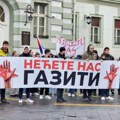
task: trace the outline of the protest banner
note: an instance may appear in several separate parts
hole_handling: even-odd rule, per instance
[[[67,59],[65,60],[56,58],[37,58],[11,57],[1,57],[0,60],[0,88],[31,88],[35,87],[42,88],[40,87],[55,88],[65,88],[86,89],[91,89],[114,88],[118,88],[119,86],[119,72],[120,62],[116,61],[103,61],[105,62],[97,61],[87,61],[73,60]]]
[[[82,38],[78,40],[74,41],[69,41],[64,39],[63,37],[57,36],[56,39],[57,39],[56,48],[57,53],[59,53],[60,46],[61,47],[65,47],[66,49],[66,54],[64,54],[68,57],[77,56],[78,55],[82,55],[84,52],[85,42],[85,38]]]

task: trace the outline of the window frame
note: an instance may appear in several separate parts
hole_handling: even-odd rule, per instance
[[[101,31],[102,27],[101,20],[102,22],[102,17],[100,16],[91,16],[91,21],[90,32],[91,30],[90,35],[90,41],[95,44],[101,44],[102,42],[101,40],[102,36],[101,38],[102,32]],[[92,26],[92,17],[100,18],[99,21],[99,27],[97,26]],[[98,29],[98,33],[99,34],[95,34],[95,31],[96,27]],[[98,42],[97,40],[96,42],[94,36],[96,36],[97,35]],[[92,29],[93,27],[93,31],[92,33]]]
[[[0,15],[0,20],[1,23],[5,23],[5,14],[4,9],[0,4],[1,9],[3,10],[2,14]],[[2,21],[2,17],[1,15],[2,15],[3,15],[3,19]]]
[[[36,26],[34,23],[34,20],[33,21],[33,34],[35,35],[36,34],[38,36],[38,35],[41,36],[48,36],[48,32],[47,28],[48,22],[48,18],[46,17],[48,14],[49,4],[47,3],[36,2],[35,1],[34,6],[35,8],[37,6],[36,10],[37,9],[36,13],[33,14],[34,19],[35,19],[36,16],[37,22]],[[44,4],[45,6],[45,13],[44,14],[40,14],[40,7],[41,5],[39,4]],[[40,18],[44,18],[44,26],[40,26],[39,21],[40,23]],[[40,33],[40,28],[44,28],[44,31],[41,35]],[[36,33],[35,33],[34,28],[37,27],[36,29],[37,33]],[[38,5],[35,6],[36,3]],[[43,35],[43,33],[44,33],[44,34]]]
[[[119,20],[120,22],[120,19],[114,19],[114,44],[116,45],[120,45],[120,41],[116,38],[120,38],[120,36],[116,35],[118,34],[118,31],[120,31],[120,28],[115,28],[115,20]],[[119,42],[118,43],[118,41],[119,41]]]

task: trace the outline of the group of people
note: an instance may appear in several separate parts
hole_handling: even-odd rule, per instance
[[[30,50],[29,46],[24,46],[24,48],[23,53],[18,55],[17,51],[13,51],[11,55],[11,53],[9,49],[9,42],[4,40],[2,48],[0,50],[0,57],[5,57],[9,56],[18,57],[36,57],[53,58],[58,58],[66,59],[65,54],[66,49],[63,47],[60,48],[59,53],[58,55],[53,55],[50,50],[51,49],[45,49],[44,54],[42,57],[39,53],[40,52],[36,52],[35,55],[33,50]],[[23,94],[26,93],[26,102],[29,103],[33,103],[34,101],[30,99],[31,95],[30,97],[31,94],[40,95],[39,98],[40,100],[45,98],[50,100],[51,99],[50,92],[51,89],[47,88],[29,88],[23,89],[25,88],[20,88],[18,89],[11,89],[10,92],[10,96],[13,97],[17,97],[17,95],[19,99],[18,101],[19,103],[23,103]],[[111,50],[107,47],[105,47],[102,55],[100,57],[98,54],[97,50],[95,50],[93,45],[90,44],[87,49],[87,50],[83,55],[79,55],[76,57],[71,57],[70,59],[88,60],[114,60],[114,57],[109,53],[110,51]],[[92,101],[94,100],[92,96],[92,95],[96,95],[96,91],[98,91],[94,89],[92,90],[88,89],[79,90],[81,91],[79,92],[83,94],[83,99],[86,103],[88,101]],[[100,97],[101,95],[101,100],[113,100],[114,98],[110,96],[109,92],[111,91],[108,89],[100,89],[99,92]],[[63,95],[64,91],[64,89],[52,89],[57,96],[57,98],[56,102],[62,103],[63,102],[68,102],[64,99]],[[3,104],[10,103],[6,100],[5,95],[5,89],[0,89],[1,99],[0,104]],[[68,92],[68,96],[76,97],[75,96],[76,90],[74,89],[69,89]],[[114,90],[111,90],[112,94],[114,94]],[[118,94],[120,94],[120,90],[118,90]]]

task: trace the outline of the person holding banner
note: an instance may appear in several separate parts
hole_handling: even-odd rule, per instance
[[[31,50],[29,52],[31,57],[35,58],[33,57],[35,57],[34,52],[35,51]]]
[[[45,90],[45,99],[49,99],[50,101],[51,97],[49,95],[49,88],[41,88],[40,90],[40,94],[39,99],[43,99],[44,97],[43,96]],[[49,49],[45,49],[45,55],[41,57],[50,58],[51,57],[51,53]]]
[[[75,97],[76,93],[77,90],[75,89],[68,89],[68,97]],[[74,59],[74,56],[73,56],[71,57],[70,58],[70,59]]]
[[[37,95],[39,95],[38,88],[31,88],[30,93],[31,91],[31,95],[39,96]],[[41,58],[40,57],[40,53],[38,52],[37,51],[34,56],[34,53],[31,49],[30,51],[30,55],[33,57]],[[32,53],[31,54],[31,52],[32,52]]]
[[[34,95],[38,96],[39,94],[38,93],[38,89],[36,88],[30,88],[30,95]],[[34,55],[34,51],[33,50],[29,50],[30,56],[34,58],[37,56]],[[40,55],[39,52],[38,54]]]
[[[82,57],[83,60],[96,60],[96,55],[94,53],[94,47],[91,43],[89,46],[88,44],[87,52],[84,53]],[[83,92],[83,100],[86,102],[94,100],[92,97],[92,92],[93,90],[88,89],[84,89]]]
[[[4,41],[3,44],[2,48],[0,50],[0,56],[3,57],[11,56],[9,49],[9,42],[8,41]],[[9,101],[8,103],[5,97],[5,89],[1,89],[0,92],[1,90],[1,102],[0,103],[3,104],[7,104],[5,103],[9,104]],[[5,67],[2,69],[6,69],[7,65],[7,63],[3,65]],[[4,80],[5,82],[5,79]]]
[[[94,53],[96,57],[96,60],[100,60],[99,59],[98,51],[96,50],[94,50]],[[97,90],[96,89],[92,89],[94,90],[92,91],[94,96],[98,95],[97,94]]]
[[[17,88],[12,88],[10,91],[10,97],[18,97],[18,95],[19,89]],[[17,51],[13,50],[15,51],[12,51],[12,56],[14,57],[18,57],[18,55]]]
[[[64,89],[59,89],[61,88],[57,89],[57,102],[62,103],[63,102],[67,102],[63,97],[63,95]],[[65,53],[66,49],[64,47],[60,47],[59,51],[60,51],[58,55],[58,59],[59,58],[67,59],[65,57]]]
[[[107,100],[113,100],[114,98],[109,95],[109,89],[100,89],[101,100],[104,100],[102,101]],[[103,54],[101,55],[100,59],[105,60],[114,60],[114,57],[113,56],[109,54],[110,50],[109,47],[105,47],[104,50]]]
[[[120,81],[119,79],[119,84],[118,95],[120,95]],[[120,61],[120,57],[119,56],[118,61]]]
[[[29,52],[29,46],[26,45],[24,48],[24,50],[22,54],[18,56],[21,57],[31,57],[30,53]],[[26,99],[27,97],[26,102],[29,103],[33,103],[34,101],[30,99],[30,89],[28,88],[26,88]],[[19,91],[19,101],[17,101],[21,104],[23,102],[22,97],[23,99],[23,88],[20,88]]]

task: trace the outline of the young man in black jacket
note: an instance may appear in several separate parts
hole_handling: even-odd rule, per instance
[[[67,102],[63,97],[63,95],[64,89],[59,89],[61,88],[57,89],[57,102],[61,102],[59,103],[63,102]],[[61,47],[59,51],[60,51],[58,55],[58,59],[59,58],[67,59],[65,57],[65,50],[67,50],[63,47]]]
[[[50,101],[51,97],[49,95],[49,88],[40,88],[40,95],[39,99],[43,99],[44,97],[43,95],[44,93],[45,90],[45,99],[49,99]],[[45,49],[45,55],[41,57],[47,58],[50,58],[51,57],[51,53],[49,49]]]
[[[18,56],[21,57],[31,57],[30,53],[29,52],[29,48],[30,47],[26,46],[25,45],[23,53],[20,55]],[[30,89],[28,88],[26,88],[26,99],[27,97],[26,102],[31,103],[35,102],[34,101],[30,99]],[[20,88],[19,91],[19,101],[17,102],[22,103],[23,101],[22,102],[23,94],[23,88]]]
[[[113,100],[114,98],[109,95],[109,89],[100,89],[101,100],[104,100],[102,101],[107,100]],[[105,47],[104,50],[103,54],[101,55],[100,59],[105,60],[114,60],[114,57],[113,56],[109,54],[110,50],[109,47]]]

